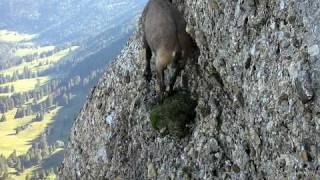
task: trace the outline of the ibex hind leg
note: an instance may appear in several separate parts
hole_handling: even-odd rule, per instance
[[[151,59],[152,55],[152,52],[149,46],[145,41],[144,44],[144,45],[146,53],[146,64],[144,74],[144,76],[147,82],[150,82],[152,78],[152,74],[150,64]]]

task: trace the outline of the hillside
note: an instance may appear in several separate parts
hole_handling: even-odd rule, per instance
[[[197,102],[195,122],[192,124],[191,131],[185,138],[180,139],[162,135],[153,129],[149,120],[152,107],[152,100],[155,93],[155,76],[150,84],[146,83],[143,77],[145,63],[140,31],[132,37],[120,55],[107,69],[87,99],[73,126],[67,151],[59,175],[61,179],[316,179],[320,177],[319,170],[320,129],[319,116],[320,50],[319,11],[320,3],[316,1],[266,1],[262,0],[248,1],[214,1],[173,0],[174,4],[183,12],[188,24],[188,30],[197,43],[199,50],[199,56],[187,62],[185,68],[177,82],[176,86],[187,90]]]

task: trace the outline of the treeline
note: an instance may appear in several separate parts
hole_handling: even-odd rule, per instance
[[[47,158],[51,155],[59,148],[64,148],[64,142],[60,141],[58,141],[52,145],[48,145],[46,135],[44,134],[40,137],[39,142],[34,143],[30,149],[29,149],[25,155],[22,155],[18,156],[16,150],[13,151],[7,159],[2,155],[0,155],[0,179],[6,179],[8,176],[8,168],[15,168],[18,174],[23,173],[25,169],[39,164],[42,160]],[[52,173],[57,170],[50,170],[46,171],[42,170],[43,171],[37,172],[32,176],[27,177],[31,179],[34,177],[39,177],[36,179],[44,179],[40,177],[46,177],[45,175]]]
[[[2,84],[12,82],[19,80],[25,79],[36,78],[38,77],[38,72],[34,72],[29,68],[26,66],[23,69],[23,70],[21,74],[18,70],[14,71],[12,75],[11,76],[9,75],[0,74],[0,84]]]
[[[58,52],[67,48],[70,48],[67,46],[63,47],[55,47],[53,50],[45,52],[40,53],[36,53],[31,55],[24,56],[23,59],[22,57],[20,63],[26,62],[30,62],[36,59],[40,59],[49,57],[57,53]]]
[[[2,84],[12,82],[23,79],[27,79],[34,78],[38,77],[38,73],[37,72],[33,72],[31,69],[26,66],[23,69],[22,73],[21,74],[18,70],[14,71],[12,75],[11,76],[9,75],[0,74],[0,84]]]
[[[0,93],[14,93],[15,89],[13,85],[11,86],[0,86]]]
[[[41,115],[38,116],[43,116],[44,113],[50,111],[56,107],[56,103],[54,103],[53,97],[52,95],[48,95],[48,97],[42,102],[38,103],[37,100],[33,100],[35,101],[30,105],[26,105],[18,108],[14,118],[16,119],[19,118],[23,118],[24,116],[28,116],[37,113]],[[36,121],[40,121],[44,119],[42,118],[36,118],[35,122]]]
[[[18,49],[21,48],[29,48],[27,47],[23,47],[6,44],[4,44],[0,42],[0,70],[4,70],[14,66],[16,66],[24,62],[30,62],[36,59],[44,58],[49,57],[60,51],[71,47],[71,45],[68,45],[60,47],[55,47],[53,50],[45,52],[37,53],[30,55],[25,56],[20,58],[15,56],[14,52]],[[38,48],[36,47],[29,47],[32,48]]]
[[[5,115],[6,114],[3,114],[0,119],[0,122],[4,122],[8,120],[7,119]]]
[[[8,175],[8,167],[9,169],[6,158],[2,155],[0,155],[0,179],[7,179]]]
[[[28,92],[18,93],[14,93],[13,95],[0,97],[0,113],[5,113],[17,107],[17,111],[14,118],[22,118],[29,115],[36,113],[44,113],[52,110],[57,106],[63,106],[68,105],[72,97],[72,91],[77,90],[83,90],[83,88],[89,86],[92,81],[98,78],[98,71],[93,71],[86,77],[82,79],[79,75],[72,78],[65,82],[63,82],[60,80],[52,80],[47,84]],[[45,101],[42,99],[46,97]]]
[[[32,104],[36,105],[38,101],[45,97],[45,96],[49,96],[51,94],[57,89],[59,84],[59,80],[53,80],[47,84],[43,86],[28,92],[18,93],[14,93],[13,95],[9,96],[4,96],[0,97],[0,112],[3,113],[7,112],[15,108],[20,108],[19,113],[23,112],[25,114],[30,114],[31,112],[30,108],[26,108],[26,110],[24,105],[31,100],[33,100],[31,104],[32,106]],[[52,100],[52,99],[48,98],[47,102]],[[35,112],[36,112],[36,109],[31,110]]]
[[[0,84],[9,83],[7,82],[12,82],[23,79],[37,78],[39,73],[37,71],[33,72],[31,69],[26,66],[25,65],[22,72],[18,71],[19,70],[14,71],[12,75],[8,75],[0,74]],[[65,47],[56,47],[52,50],[47,52],[44,52],[40,54],[36,54],[25,56],[24,57],[19,59],[15,64],[16,65],[22,64],[22,63],[26,62],[30,62],[36,59],[49,57],[60,51],[61,51],[67,48],[72,48],[67,46]],[[47,65],[51,63],[47,60],[45,61],[41,61],[39,64],[39,66]]]

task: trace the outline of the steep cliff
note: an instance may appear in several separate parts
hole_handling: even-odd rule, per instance
[[[184,15],[188,24],[188,30],[197,43],[199,50],[199,57],[189,60],[175,86],[187,88],[197,101],[196,116],[191,132],[187,137],[180,139],[160,135],[152,128],[149,120],[151,104],[155,91],[155,81],[148,85],[142,77],[145,62],[140,33],[136,32],[120,55],[108,68],[96,87],[89,96],[73,127],[67,152],[60,174],[61,179],[245,179],[249,178],[260,179],[276,179],[319,178],[320,174],[320,97],[320,22],[320,2],[299,0],[239,0],[235,1],[215,0],[172,0]]]

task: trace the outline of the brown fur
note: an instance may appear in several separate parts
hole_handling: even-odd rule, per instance
[[[145,76],[148,82],[149,80],[150,82],[152,75],[151,76],[150,60],[153,53],[156,59],[156,70],[158,82],[160,88],[161,98],[165,91],[164,71],[169,64],[173,64],[173,67],[175,67],[175,71],[174,75],[170,79],[170,91],[172,91],[177,77],[180,71],[180,59],[190,55],[192,51],[194,45],[192,40],[190,36],[186,33],[186,23],[184,19],[177,9],[175,9],[171,3],[167,0],[150,0],[144,10],[143,15],[142,25],[144,34],[143,33],[144,41],[144,46],[146,49],[146,65]]]

